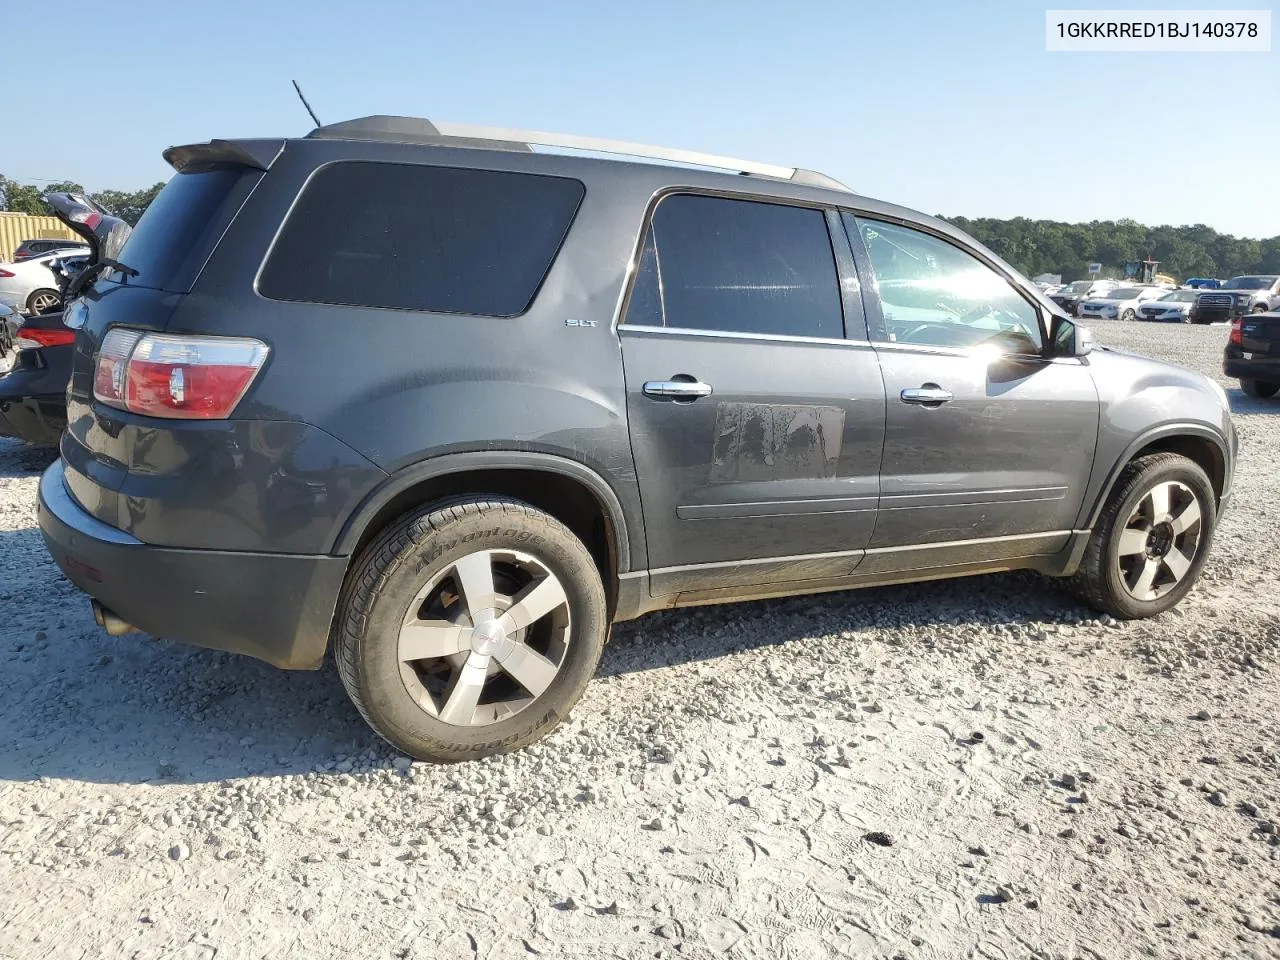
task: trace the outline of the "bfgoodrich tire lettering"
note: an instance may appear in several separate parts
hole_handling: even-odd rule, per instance
[[[445,762],[478,758],[517,749],[542,738],[557,726],[581,696],[598,665],[608,627],[607,607],[599,573],[589,552],[571,532],[551,516],[517,500],[483,496],[427,506],[396,520],[358,557],[344,590],[335,624],[335,656],[345,688],[367,723],[394,746],[419,759]]]
[[[1154,616],[1172,607],[1190,590],[1204,567],[1216,524],[1216,497],[1208,477],[1195,462],[1174,453],[1157,453],[1135,459],[1122,472],[1093,531],[1080,568],[1071,581],[1072,590],[1093,607],[1123,620]]]

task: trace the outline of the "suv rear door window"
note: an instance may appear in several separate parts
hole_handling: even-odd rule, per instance
[[[531,174],[432,166],[344,160],[321,168],[306,185],[269,255],[258,284],[261,295],[274,299],[486,316],[515,316],[527,310],[554,260],[586,191],[578,180]]]
[[[824,213],[818,209],[711,196],[679,194],[666,197],[657,206],[645,238],[626,323],[723,332],[832,338],[843,338],[843,317],[836,265]]]

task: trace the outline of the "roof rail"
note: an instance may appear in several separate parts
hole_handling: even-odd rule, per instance
[[[371,116],[318,127],[307,136],[322,139],[386,139],[411,142],[439,143],[451,141],[502,149],[528,150],[535,145],[652,159],[674,163],[734,171],[742,175],[759,176],[852,193],[847,186],[823,174],[805,169],[737,159],[694,151],[599,138],[528,130],[442,122],[436,123],[420,118],[385,116]]]

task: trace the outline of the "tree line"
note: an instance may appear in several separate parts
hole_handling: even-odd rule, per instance
[[[1181,281],[1194,276],[1226,278],[1244,274],[1280,274],[1280,235],[1260,240],[1224,234],[1202,224],[1183,226],[1146,226],[1129,219],[1072,223],[1024,218],[1002,219],[986,218],[972,219],[957,216],[944,218],[978,239],[1030,278],[1042,274],[1060,274],[1065,282],[1086,277],[1088,263],[1102,263],[1105,272],[1116,276],[1125,261],[1151,259],[1161,262],[1159,270]]]
[[[134,226],[163,186],[165,182],[158,182],[146,189],[135,191],[104,190],[90,193],[80,184],[72,182],[56,182],[41,186],[20,183],[0,174],[0,211],[26,213],[34,215],[52,215],[53,211],[43,199],[44,194],[52,192],[69,192],[88,197],[113,214]]]
[[[1060,274],[1065,282],[1086,277],[1089,263],[1102,263],[1105,273],[1117,274],[1123,262],[1151,258],[1161,262],[1160,271],[1181,280],[1191,277],[1228,277],[1244,274],[1280,274],[1280,235],[1264,239],[1243,238],[1221,233],[1205,225],[1149,227],[1128,219],[1074,223],[1023,218],[1003,219],[954,216],[943,218],[969,233],[1030,277],[1042,274]],[[42,198],[46,192],[61,191],[86,194],[83,185],[67,182],[38,186],[19,183],[0,174],[0,210],[45,215],[53,213]],[[105,190],[86,195],[132,226],[165,184],[160,182],[136,192]]]

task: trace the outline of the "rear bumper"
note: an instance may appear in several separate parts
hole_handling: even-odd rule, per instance
[[[1235,379],[1247,379],[1280,382],[1280,358],[1271,357],[1246,360],[1239,355],[1233,356],[1228,354],[1224,356],[1223,369],[1225,375]]]
[[[335,605],[348,561],[340,557],[199,550],[152,546],[91,516],[69,495],[64,480],[64,466],[60,460],[49,467],[40,481],[38,520],[48,550],[64,574],[77,587],[144,632],[198,646],[248,655],[285,669],[316,669],[323,661]]]

